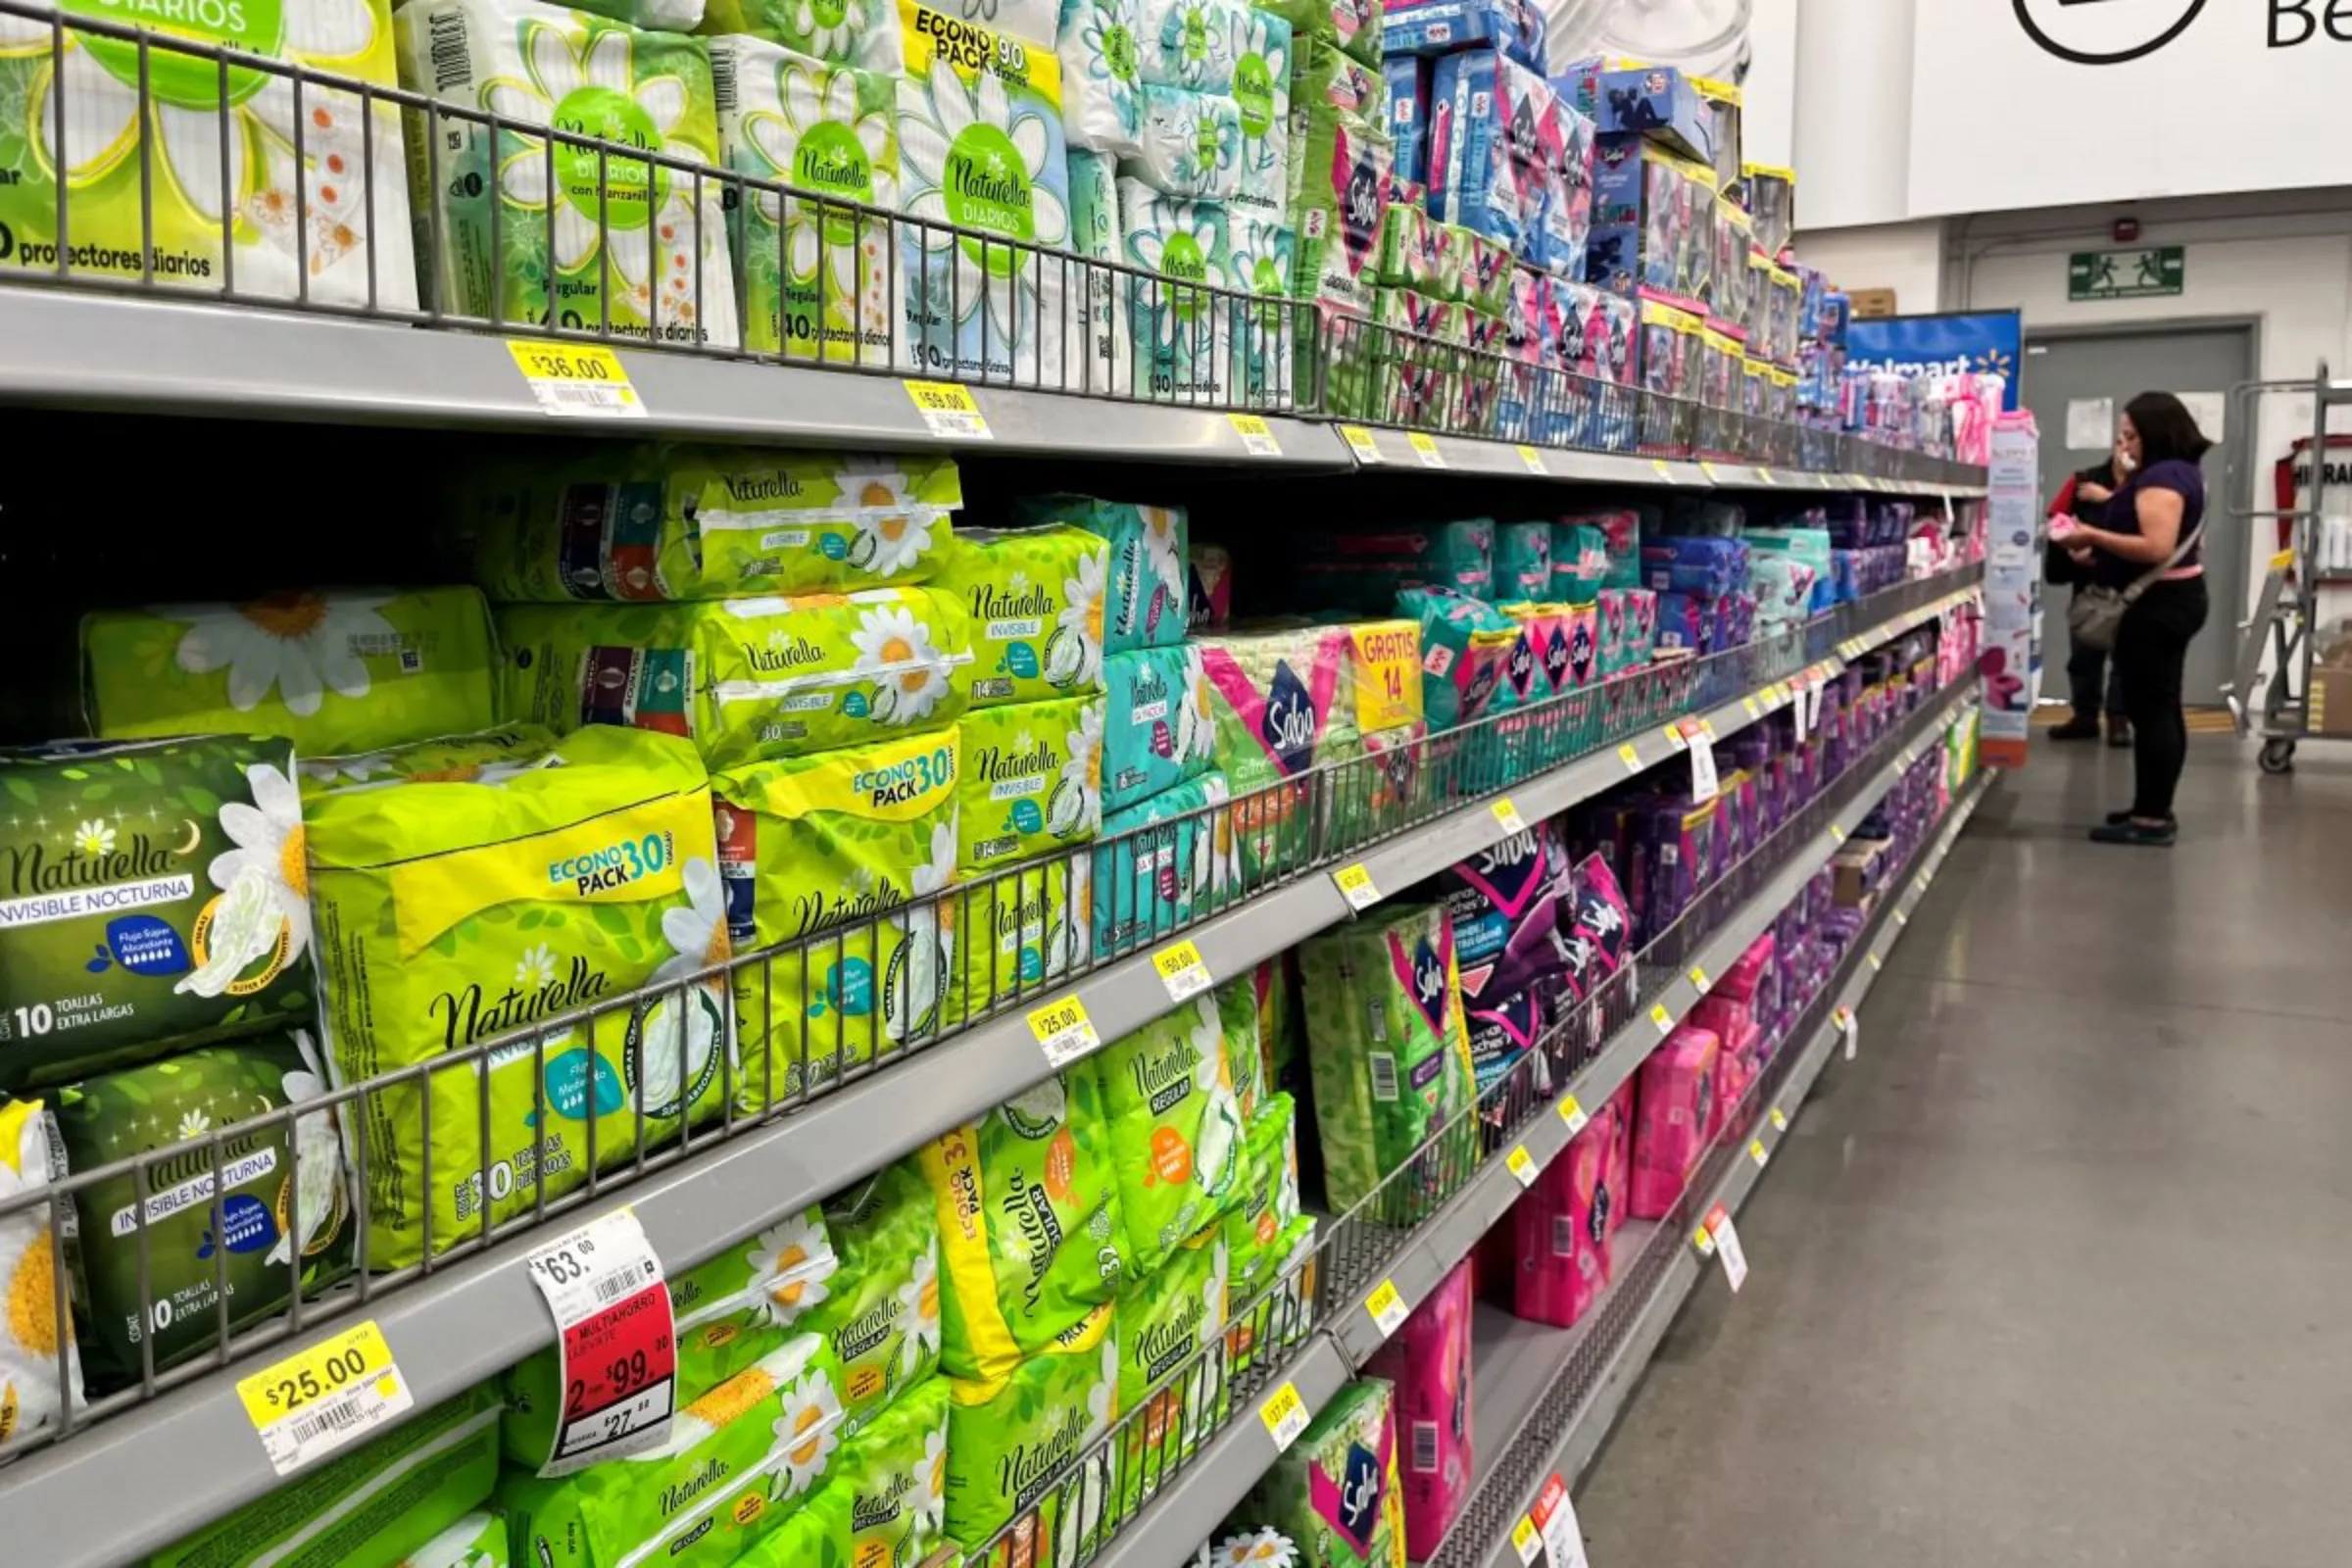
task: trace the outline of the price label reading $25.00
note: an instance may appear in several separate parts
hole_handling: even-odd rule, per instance
[[[236,1387],[243,1406],[258,1432],[276,1475],[283,1477],[382,1427],[413,1406],[414,1399],[375,1322],[368,1321],[239,1381]]]
[[[589,1465],[660,1447],[668,1441],[674,1404],[676,1358],[673,1310],[662,1268],[633,1211],[622,1207],[525,1254],[524,1265],[553,1315],[559,1331],[560,1386],[564,1392],[553,1447],[540,1473],[549,1478],[570,1474]]]
[[[1056,1069],[1099,1049],[1101,1040],[1083,1004],[1074,995],[1033,1010],[1028,1015],[1028,1022],[1051,1066]]]

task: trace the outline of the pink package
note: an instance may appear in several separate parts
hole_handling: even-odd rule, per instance
[[[1632,1214],[1639,1219],[1661,1219],[1672,1210],[1715,1131],[1715,1074],[1721,1040],[1713,1032],[1687,1023],[1677,1028],[1643,1063],[1639,1079],[1630,1200]]]
[[[1401,1329],[1373,1357],[1366,1372],[1394,1383],[1394,1418],[1405,1440],[1398,1463],[1404,1508],[1406,1557],[1423,1562],[1433,1555],[1466,1500],[1473,1476],[1471,1380],[1473,1294],[1471,1262],[1465,1258],[1412,1312]]]
[[[1694,1025],[1713,1031],[1727,1045],[1751,1031],[1754,1027],[1752,1006],[1748,1001],[1728,996],[1719,982],[1690,1011],[1690,1018]]]
[[[1610,1237],[1621,1202],[1611,1182],[1616,1117],[1613,1103],[1602,1107],[1513,1207],[1513,1221],[1518,1256],[1517,1282],[1512,1310],[1522,1319],[1564,1328],[1574,1325],[1598,1298],[1612,1275]]]
[[[1632,1151],[1636,1113],[1637,1075],[1622,1082],[1607,1103],[1611,1127],[1604,1177],[1608,1190],[1617,1200],[1610,1204],[1605,1231],[1612,1239],[1630,1215],[1629,1198],[1632,1178]]]
[[[1721,1034],[1714,1092],[1714,1135],[1723,1141],[1734,1143],[1736,1130],[1741,1125],[1733,1117],[1760,1071],[1762,1032],[1751,1020],[1740,1031]]]
[[[1775,963],[1776,955],[1774,934],[1768,931],[1754,942],[1716,982],[1709,996],[1752,1003],[1758,978]]]

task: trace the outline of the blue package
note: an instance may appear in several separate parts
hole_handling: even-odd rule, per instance
[[[1511,147],[1515,122],[1532,135],[1540,107],[1532,96],[1539,90],[1549,96],[1543,80],[1487,47],[1446,56],[1435,67],[1431,87],[1428,155],[1429,205],[1432,215],[1503,241],[1524,256],[1527,230],[1542,193],[1529,190],[1527,176],[1537,172],[1533,158],[1516,158]]]
[[[1598,121],[1599,80],[1607,66],[1606,56],[1592,56],[1572,62],[1559,73],[1547,77],[1557,97],[1589,120]]]
[[[1426,186],[1428,176],[1429,99],[1431,88],[1432,62],[1409,53],[1396,53],[1393,51],[1384,57],[1383,72],[1389,94],[1389,129],[1394,145],[1393,178]]]
[[[1413,0],[1406,4],[1389,7],[1384,15],[1381,45],[1386,55],[1444,56],[1474,45],[1498,49],[1531,70],[1543,71],[1544,50],[1542,12],[1525,0]]]
[[[1561,173],[1548,170],[1522,171],[1522,179],[1535,185],[1537,200],[1524,243],[1528,264],[1558,278],[1580,280],[1585,276],[1587,237],[1590,231],[1591,190],[1572,191]]]
[[[1231,799],[1226,777],[1214,769],[1162,791],[1138,805],[1104,814],[1094,858],[1091,894],[1095,955],[1107,956],[1182,928],[1195,918],[1197,906],[1207,907],[1241,876],[1237,859],[1217,848],[1232,838],[1219,814],[1200,814]]]
[[[1711,601],[1696,595],[1679,592],[1667,592],[1657,595],[1655,646],[1660,649],[1680,648],[1702,654],[1713,651],[1715,616]]]
[[[1642,546],[1642,581],[1655,592],[1675,592],[1718,598],[1743,586],[1748,570],[1748,548],[1742,540],[1712,536],[1677,536],[1649,538]]]
[[[1682,155],[1713,167],[1712,117],[1697,91],[1680,72],[1670,67],[1642,67],[1601,73],[1596,84],[1593,120],[1602,133],[1637,133],[1661,142]]]
[[[1860,595],[1857,571],[1862,551],[1840,549],[1832,551],[1832,603],[1841,603],[1853,600]]]
[[[1190,643],[1182,647],[1146,649],[1106,656],[1103,662],[1106,690],[1100,794],[1105,814],[1138,804],[1210,769],[1214,756],[1214,723],[1200,650]]]

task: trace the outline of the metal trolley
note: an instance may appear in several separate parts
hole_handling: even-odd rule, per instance
[[[2279,519],[2292,525],[2288,544],[2272,556],[2252,616],[2240,622],[2231,682],[2224,690],[2239,737],[2260,736],[2259,766],[2268,775],[2291,771],[2298,742],[2315,733],[2310,703],[2320,612],[2320,534],[2328,488],[2327,465],[2328,410],[2352,403],[2352,380],[2333,379],[2324,360],[2312,379],[2248,382],[2231,388],[2231,419],[2255,419],[2265,396],[2308,397],[2312,405],[2311,473],[2297,506],[2233,510],[2232,518],[2251,526],[2265,520]]]

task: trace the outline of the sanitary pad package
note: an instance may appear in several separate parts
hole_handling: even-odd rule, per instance
[[[1108,689],[1101,777],[1102,808],[1111,812],[1136,805],[1208,769],[1214,760],[1215,725],[1201,655],[1196,647],[1147,649],[1113,656],[1105,662]]]
[[[1241,174],[1241,113],[1237,102],[1226,92],[1149,84],[1142,89],[1143,105],[1138,156],[1121,160],[1120,172],[1157,191],[1181,199],[1224,203],[1238,192]]]
[[[1311,939],[1298,950],[1307,1024],[1319,1138],[1325,1160],[1327,1198],[1335,1210],[1346,1211],[1369,1196],[1431,1137],[1459,1118],[1472,1104],[1473,1077],[1449,924],[1442,906],[1401,906]],[[1443,1198],[1441,1165],[1454,1167],[1456,1160],[1438,1161],[1389,1191],[1383,1218],[1407,1223]]]
[[[1495,530],[1495,571],[1494,597],[1499,602],[1539,600],[1548,599],[1552,572],[1550,523],[1543,521],[1499,523]]]
[[[1183,643],[1187,629],[1188,590],[1186,571],[1190,523],[1185,509],[1103,500],[1074,495],[1024,498],[1013,503],[1016,518],[1030,524],[1068,524],[1085,528],[1107,540],[1107,578],[1103,589],[1102,647],[1105,654],[1118,654],[1144,648],[1171,648]]]
[[[1104,845],[1094,854],[1093,885],[1093,950],[1103,955],[1125,952],[1191,923],[1199,913],[1235,895],[1241,885],[1236,824],[1228,812],[1206,808],[1224,805],[1231,797],[1224,774],[1213,769],[1170,787],[1137,805],[1106,813],[1100,833]]]
[[[83,1398],[79,1349],[69,1327],[62,1383],[56,1350],[63,1318],[55,1299],[52,1228],[57,1218],[51,1206],[36,1204],[16,1209],[0,1219],[0,1278],[44,1282],[15,1306],[7,1340],[0,1342],[0,1408],[10,1412],[10,1430],[0,1438],[0,1451],[47,1433],[61,1419],[69,1405],[78,1408]],[[41,1100],[0,1101],[0,1175],[14,1195],[33,1192],[47,1186],[49,1154]]]
[[[1121,1354],[1117,1408],[1131,1418],[1118,1443],[1118,1471],[1123,1483],[1116,1512],[1123,1518],[1152,1497],[1188,1461],[1202,1439],[1223,1424],[1228,1413],[1226,1353],[1200,1354],[1204,1347],[1213,1348],[1224,1328],[1229,1287],[1230,1260],[1222,1226],[1213,1222],[1199,1234],[1183,1241],[1153,1273],[1125,1283],[1115,1310]],[[1154,1395],[1154,1386],[1171,1377],[1175,1380]]]
[[[1096,1073],[1089,1062],[1051,1077],[920,1150],[919,1166],[937,1201],[943,1265],[943,1364],[951,1376],[985,1381],[1003,1377],[1111,1300],[1120,1278],[1130,1267],[1109,1141]]]
[[[1063,122],[1068,147],[1117,156],[1137,156],[1142,120],[1141,13],[1137,0],[1062,0],[1059,26],[1058,55],[1063,94]]]
[[[1232,401],[1250,408],[1284,410],[1294,405],[1296,369],[1293,342],[1304,328],[1304,312],[1288,298],[1296,267],[1297,235],[1282,218],[1254,216],[1248,203],[1238,198],[1227,210],[1227,249],[1219,286],[1255,299],[1241,307],[1227,301],[1222,308],[1232,313],[1232,366],[1229,375]],[[1226,618],[1219,613],[1195,624],[1211,628]]]
[[[1264,8],[1291,24],[1296,38],[1310,38],[1335,45],[1361,64],[1376,69],[1382,57],[1383,8],[1378,0],[1277,0]]]
[[[1400,1468],[1406,1557],[1417,1562],[1431,1559],[1467,1499],[1474,1474],[1472,1439],[1472,1263],[1467,1258],[1450,1270],[1373,1358],[1366,1370],[1392,1383],[1394,1421],[1406,1439]]]
[[[1387,187],[1394,152],[1386,137],[1346,112],[1311,98],[1295,97],[1291,154],[1298,196],[1293,206],[1298,245],[1296,293],[1299,298],[1327,302],[1360,315],[1372,309],[1372,274],[1389,199]]]
[[[737,1561],[737,1568],[807,1568],[810,1564],[917,1563],[927,1561],[942,1546],[952,1394],[947,1379],[929,1379],[846,1442],[830,1459],[818,1487],[804,1496],[780,1525],[766,1533]],[[475,1564],[455,1564],[452,1568],[480,1568]]]
[[[1216,731],[1216,752],[1231,788],[1246,803],[1237,812],[1244,875],[1253,878],[1265,869],[1301,863],[1311,827],[1310,801],[1304,776],[1320,764],[1343,762],[1362,753],[1354,709],[1351,673],[1354,643],[1347,627],[1322,627],[1291,631],[1211,636],[1199,641]]]
[[[28,1085],[61,1083],[188,1045],[313,1019],[313,916],[305,880],[303,808],[286,741],[217,737],[119,744],[75,743],[0,753],[0,782],[13,817],[0,835],[13,873],[0,889],[19,917],[0,927],[0,1099]]]
[[[1103,699],[1092,697],[987,709],[968,714],[961,723],[957,769],[958,875],[974,874],[1095,838],[1101,822],[1100,782]]]
[[[945,552],[937,587],[960,598],[968,614],[974,658],[971,685],[974,708],[1030,703],[1102,692],[1103,597],[1108,555],[1104,539],[1087,529],[1066,525],[1004,530],[965,529]]]
[[[1565,1329],[1579,1321],[1610,1281],[1612,1256],[1609,1239],[1626,1198],[1615,1188],[1611,1154],[1619,1133],[1614,1101],[1597,1111],[1513,1207],[1517,1261],[1512,1310],[1521,1318]]]
[[[1223,401],[1225,377],[1231,368],[1233,323],[1224,302],[1207,288],[1221,280],[1230,262],[1228,212],[1221,200],[1178,200],[1140,180],[1121,177],[1116,185],[1120,216],[1120,259],[1146,275],[1116,278],[1118,315],[1128,322],[1138,393],[1187,403]]]
[[[1714,1091],[1719,1039],[1713,1032],[1687,1024],[1678,1028],[1644,1062],[1640,1073],[1629,1208],[1633,1218],[1659,1219],[1670,1213],[1712,1138],[1715,1122]]]
[[[468,782],[413,781],[327,791],[305,802],[312,900],[325,980],[327,1033],[339,1082],[354,1082],[523,1031],[637,989],[690,976],[729,956],[728,908],[718,869],[709,781],[691,747],[675,737],[599,726],[564,738],[533,765]],[[521,1211],[581,1182],[588,1169],[587,1119],[595,1118],[597,1162],[610,1165],[717,1108],[723,1052],[733,1037],[723,981],[665,988],[626,1015],[535,1035],[528,1047],[489,1055],[487,1091],[473,1062],[378,1090],[367,1099],[370,1263],[387,1269],[419,1259],[429,1232],[439,1247],[479,1231],[485,1201],[494,1221]],[[423,1134],[428,1094],[433,1134],[428,1166]]]
[[[1499,996],[1532,985],[1548,984],[1566,968],[1566,956],[1553,941],[1572,886],[1565,853],[1553,824],[1547,822],[1507,838],[1441,872],[1439,881],[1451,928],[1464,994],[1473,997]]]
[[[727,193],[738,223],[730,237],[743,266],[742,314],[746,347],[794,359],[887,369],[904,305],[891,254],[901,179],[896,85],[892,75],[814,61],[759,38],[728,34],[709,42],[720,150],[727,168],[752,179],[793,187],[797,195],[760,187]],[[858,213],[835,202],[879,210]]]
[[[728,769],[712,779],[728,947],[746,953],[820,936],[737,972],[733,981],[742,1061],[735,1078],[738,1105],[754,1114],[938,1028],[943,981],[956,934],[931,905],[905,907],[953,881],[957,859],[959,734],[954,729]]]
[[[1046,1342],[1038,1351],[984,1378],[951,1380],[945,1521],[950,1538],[976,1550],[1008,1523],[1035,1510],[1034,1561],[1087,1562],[1115,1517],[1111,1490],[1113,1468],[1105,1454],[1075,1475],[1071,1464],[1107,1433],[1118,1414],[1119,1344],[1112,1305],[1108,1299]],[[991,1568],[1009,1568],[1010,1555],[992,1557]]]
[[[1161,1269],[1184,1241],[1200,1231],[1232,1198],[1240,1185],[1244,1125],[1225,1053],[1224,1028],[1215,996],[1205,993],[1113,1043],[1074,1071],[1099,1073],[1109,1158],[1117,1177],[1128,1265],[1137,1277]]]
[[[1145,84],[1222,93],[1231,87],[1235,66],[1235,51],[1242,21],[1243,0],[1138,0],[1141,26],[1137,42],[1140,75]]]
[[[1512,661],[1533,659],[1524,626],[1490,604],[1442,589],[1417,587],[1397,594],[1397,612],[1418,621],[1422,654],[1423,707],[1432,731],[1447,730],[1517,705],[1517,700],[1506,674]]]
[[[466,561],[484,593],[503,603],[688,601],[920,583],[938,576],[955,539],[951,518],[962,500],[959,474],[952,458],[916,454],[861,455],[720,446],[641,446],[599,443],[550,464],[541,457],[469,470],[447,541],[452,557]]]
[[[972,661],[968,618],[956,597],[921,588],[881,588],[848,594],[747,599],[677,607],[509,607],[498,615],[507,662],[507,711],[563,731],[584,726],[620,725],[688,737],[715,766],[806,754],[941,726],[958,716],[968,702]]]
[[[1071,228],[1059,65],[1053,50],[1054,0],[1037,0],[1046,22],[1043,39],[1026,42],[1004,29],[939,12],[914,0],[898,0],[907,68],[897,88],[904,211],[1023,246],[1058,249],[1070,244]],[[1049,264],[1036,249],[990,245],[945,229],[901,224],[899,267],[905,301],[903,352],[915,367],[967,379],[1033,380],[1060,375],[1065,333],[1084,331],[1084,300],[1069,298],[1065,269]]]
[[[1406,1568],[1406,1544],[1392,1385],[1378,1378],[1363,1378],[1345,1386],[1317,1414],[1303,1435],[1253,1487],[1238,1514],[1271,1524],[1282,1538],[1307,1544],[1298,1568]]]
[[[353,752],[487,728],[497,720],[495,662],[489,618],[480,594],[468,587],[412,590],[296,592],[239,604],[172,605],[92,612],[80,623],[82,688],[91,733],[111,737],[274,734],[291,738],[304,753]]]
[[[410,200],[423,234],[426,209],[439,204],[439,253],[423,259],[431,295],[443,310],[516,325],[603,321],[612,332],[662,342],[734,347],[739,341],[730,241],[735,228],[722,209],[723,181],[694,179],[622,153],[551,146],[547,138],[452,116],[440,121],[438,161],[424,157],[425,122],[409,113]],[[564,129],[703,165],[721,164],[709,51],[703,41],[526,0],[420,0],[392,14],[402,86],[460,108]]]
[[[1233,199],[1237,207],[1262,220],[1278,220],[1288,215],[1291,85],[1295,45],[1290,22],[1271,11],[1243,6],[1235,22],[1235,61],[1231,92],[1241,120],[1240,179]]]

